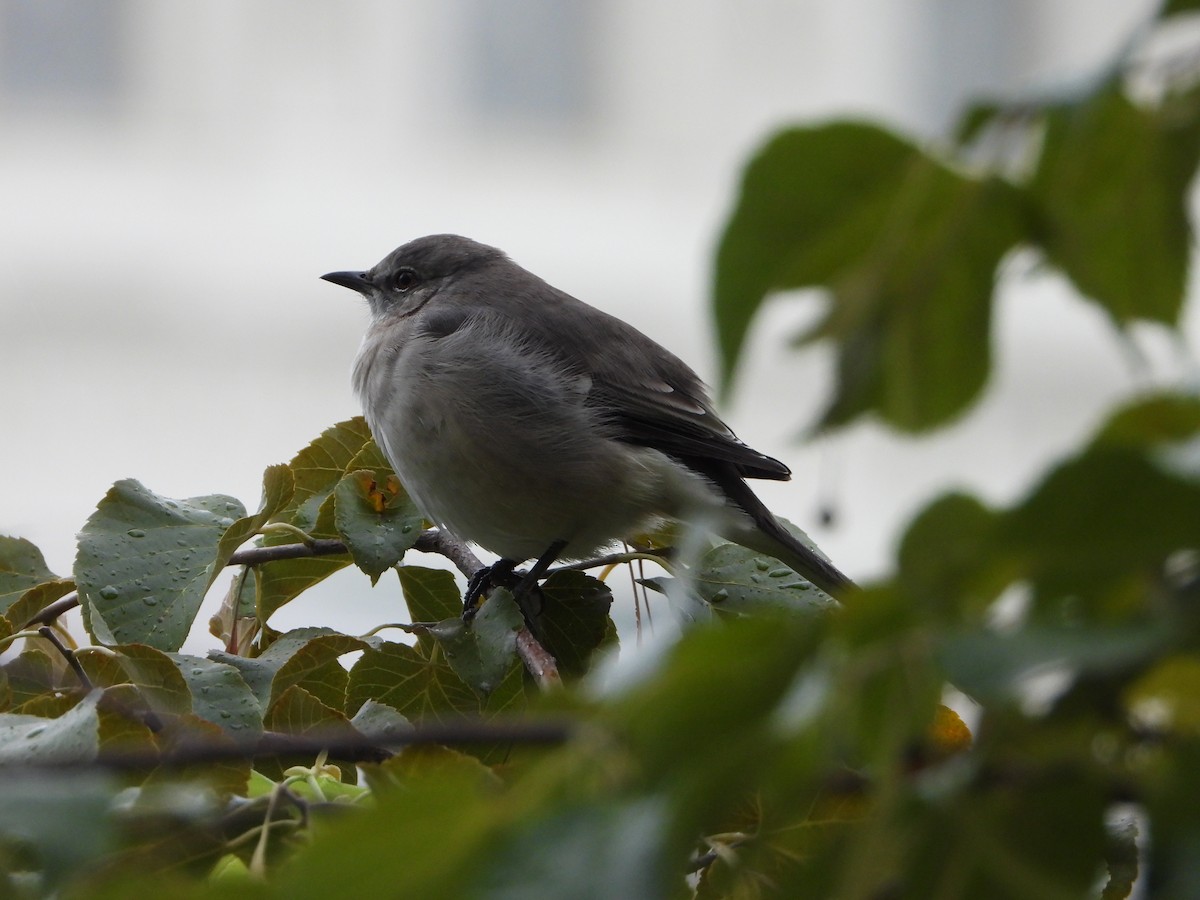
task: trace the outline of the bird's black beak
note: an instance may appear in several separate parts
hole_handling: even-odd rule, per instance
[[[337,285],[349,288],[364,294],[369,293],[375,287],[367,272],[351,271],[339,271],[322,275],[321,279]]]

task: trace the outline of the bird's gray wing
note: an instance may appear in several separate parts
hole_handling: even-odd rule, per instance
[[[706,463],[719,462],[732,464],[740,476],[784,481],[791,477],[786,465],[745,445],[717,415],[703,382],[684,362],[628,324],[559,292],[558,302],[542,304],[539,314],[524,322],[535,341],[590,381],[586,402],[599,412],[619,440],[656,449],[703,469]],[[582,315],[588,324],[584,329],[564,327],[579,323]]]

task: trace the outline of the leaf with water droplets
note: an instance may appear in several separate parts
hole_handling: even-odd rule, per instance
[[[22,596],[24,592],[44,582],[56,580],[57,576],[49,570],[39,549],[28,540],[0,535],[0,613],[7,611],[8,607]]]
[[[192,710],[198,716],[220,727],[239,743],[254,743],[262,734],[262,708],[236,667],[209,659],[183,654],[166,654],[176,665],[186,682],[192,698]]]
[[[726,542],[705,553],[696,568],[695,585],[700,596],[718,611],[733,614],[745,614],[772,608],[782,608],[799,611],[817,611],[830,608],[835,603],[828,595],[776,560],[736,544]]]
[[[132,478],[117,482],[100,503],[80,533],[75,572],[85,624],[93,638],[102,643],[142,643],[164,650],[177,650],[185,640],[205,594],[236,547],[225,540],[228,530],[246,513],[238,500],[221,494],[174,501],[154,493]]]
[[[480,696],[486,698],[504,679],[516,662],[516,634],[524,625],[520,610],[506,589],[496,589],[484,602],[469,625],[459,615],[440,622],[427,630],[437,640],[454,672]]]
[[[346,544],[357,566],[370,576],[373,585],[381,574],[398,563],[406,551],[414,545],[422,530],[423,518],[391,469],[380,471],[362,469],[348,473],[340,480],[335,489],[335,521],[338,534]]]
[[[54,719],[19,714],[0,714],[0,765],[69,763],[85,763],[94,759],[99,747],[99,721],[96,707],[100,696],[99,692],[94,692],[68,711]]]

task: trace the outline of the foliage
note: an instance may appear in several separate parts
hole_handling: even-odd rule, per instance
[[[597,660],[618,651],[605,582],[568,567],[550,576],[529,621],[501,587],[465,622],[459,578],[408,559],[411,550],[440,552],[467,573],[477,564],[469,550],[426,528],[359,418],[333,426],[286,464],[268,468],[256,512],[225,496],[166,499],[133,480],[116,483],[82,529],[74,573],[60,578],[27,540],[0,537],[0,819],[0,892],[7,896],[124,897],[139,889],[180,897],[366,896],[864,898],[1129,896],[1138,880],[1149,897],[1200,894],[1200,614],[1200,397],[1165,386],[1116,410],[1083,448],[1053,465],[1022,500],[998,509],[960,492],[933,500],[905,530],[893,575],[837,605],[775,562],[724,544],[687,561],[653,549],[669,577],[642,578],[687,619],[678,642],[641,655],[637,673],[604,679]],[[1191,252],[1186,193],[1197,163],[1200,94],[1178,66],[1154,82],[1121,61],[1085,94],[1036,104],[982,104],[965,114],[955,145],[933,154],[871,124],[843,123],[782,131],[751,161],[718,252],[714,302],[729,376],[754,315],[771,291],[821,285],[831,296],[825,318],[805,339],[829,338],[837,346],[839,378],[820,424],[843,425],[869,412],[907,430],[932,429],[965,410],[987,383],[993,278],[1014,246],[1034,247],[1121,326],[1139,318],[1178,324]],[[273,613],[317,582],[350,563],[389,589],[394,570],[410,616],[394,640],[316,628],[274,631]],[[211,629],[221,646],[202,657],[180,652],[204,596],[226,565],[238,572]],[[57,617],[79,604],[92,643],[80,646]],[[971,729],[942,703],[952,687],[974,700]],[[1196,4],[1166,4],[1159,29]]]

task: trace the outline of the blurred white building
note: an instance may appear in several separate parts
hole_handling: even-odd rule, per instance
[[[625,317],[709,374],[714,368],[706,306],[711,253],[746,157],[775,127],[813,119],[868,116],[922,137],[937,137],[967,97],[1083,83],[1153,13],[1154,0],[417,0],[323,3],[312,0],[0,0],[0,529],[38,542],[57,572],[71,569],[74,533],[113,480],[131,475],[168,496],[229,492],[254,505],[262,468],[287,458],[329,424],[357,413],[346,377],[365,315],[316,276],[331,269],[369,266],[394,246],[421,233],[454,230],[503,247],[518,261],[585,300]],[[814,301],[774,303],[759,322],[728,419],[747,441],[790,462],[797,479],[762,491],[784,515],[811,526],[820,498],[837,504],[838,528],[818,537],[845,569],[864,578],[888,569],[897,528],[939,489],[962,485],[998,502],[1013,497],[1054,457],[1080,440],[1110,397],[1130,389],[1130,378],[1101,318],[1045,277],[1009,288],[998,314],[999,368],[986,402],[960,425],[918,442],[865,425],[814,448],[793,442],[818,407],[827,379],[825,352],[790,353],[785,339],[814,312]],[[371,598],[361,609],[307,606],[293,620],[352,629],[388,618],[395,585],[372,592],[350,575],[312,601]]]

